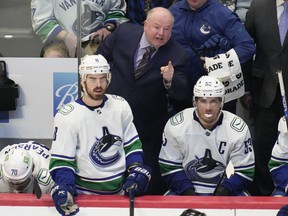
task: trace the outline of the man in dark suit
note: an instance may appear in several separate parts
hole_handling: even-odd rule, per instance
[[[268,164],[275,141],[277,137],[277,127],[279,119],[284,114],[282,105],[278,79],[276,72],[279,70],[283,71],[284,84],[288,93],[288,41],[287,34],[283,44],[281,44],[278,24],[283,14],[284,8],[282,4],[284,0],[254,0],[249,9],[246,16],[245,27],[255,41],[256,45],[256,52],[255,59],[243,69],[245,80],[247,94],[241,98],[242,105],[247,109],[251,111],[254,118],[255,140],[254,144],[256,168],[255,169],[255,179],[250,191],[252,195],[270,195],[274,188],[272,180],[269,173]]]
[[[108,89],[108,93],[116,94],[125,98],[131,106],[134,117],[134,122],[143,145],[144,157],[144,163],[152,168],[152,177],[147,194],[163,194],[166,190],[160,174],[158,159],[162,141],[162,133],[165,125],[169,117],[168,104],[168,95],[178,100],[183,100],[187,98],[188,91],[186,75],[188,56],[182,47],[171,38],[174,17],[167,9],[160,7],[156,7],[148,12],[147,18],[144,23],[144,27],[136,24],[122,24],[110,35],[104,41],[97,50],[97,54],[101,54],[112,64],[112,80]],[[143,67],[139,75],[135,76],[136,67],[140,64],[142,56],[147,46],[151,46],[157,49],[148,63]]]

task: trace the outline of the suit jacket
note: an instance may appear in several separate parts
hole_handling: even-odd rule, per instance
[[[97,54],[102,54],[112,66],[112,79],[107,92],[113,94],[119,95],[125,98],[130,105],[134,116],[134,122],[141,140],[149,139],[156,136],[161,136],[165,125],[168,119],[167,94],[174,98],[181,100],[187,99],[188,91],[186,75],[188,56],[184,49],[175,41],[171,38],[166,45],[161,46],[146,66],[142,75],[139,79],[135,80],[134,75],[134,57],[139,45],[143,32],[143,26],[127,23],[120,25],[114,32],[107,37],[97,50]],[[164,87],[163,78],[160,72],[161,66],[166,66],[170,60],[174,68],[174,75],[171,88],[168,90]]]
[[[248,64],[243,70],[245,77],[246,89],[251,91],[254,103],[262,107],[266,108],[270,107],[275,97],[278,86],[278,77],[276,73],[278,70],[282,70],[285,88],[287,93],[288,87],[288,38],[287,34],[283,47],[281,45],[277,17],[276,0],[254,0],[251,4],[246,16],[245,27],[256,43],[256,55],[251,67]]]

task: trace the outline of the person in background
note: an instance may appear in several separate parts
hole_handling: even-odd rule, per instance
[[[69,56],[69,51],[65,43],[53,40],[53,41],[44,45],[43,46],[40,52],[40,57],[49,58],[68,58]]]
[[[162,176],[169,189],[166,195],[205,195],[228,196],[248,195],[245,191],[253,180],[254,172],[254,153],[249,129],[245,122],[239,117],[227,111],[223,111],[224,97],[225,88],[221,81],[212,76],[202,76],[197,82],[194,87],[194,93],[193,100],[194,108],[188,108],[170,118],[165,127],[163,134],[163,141],[161,150],[159,156],[159,162]],[[222,176],[230,161],[232,162],[235,171],[232,176],[221,181]]]
[[[152,168],[152,178],[148,189],[147,194],[162,194],[167,190],[161,178],[158,161],[158,157],[161,145],[162,133],[164,126],[170,115],[170,110],[168,110],[168,102],[167,95],[180,100],[186,99],[188,93],[186,76],[187,72],[188,56],[184,49],[174,40],[171,38],[172,28],[174,20],[173,16],[168,9],[161,7],[155,7],[149,11],[143,26],[129,23],[120,25],[112,34],[108,36],[98,48],[97,53],[102,55],[113,65],[112,68],[113,79],[107,91],[124,97],[130,105],[134,116],[134,122],[141,140],[143,144],[144,158],[145,163]],[[145,57],[151,55],[150,59]]]
[[[77,1],[72,1],[68,2],[60,0],[31,0],[31,17],[33,30],[43,43],[46,43],[54,39],[56,39],[65,43],[69,50],[69,57],[76,57],[77,37],[77,28],[78,24],[77,15]],[[125,0],[111,1],[82,1],[82,12],[81,21],[83,24],[81,27],[81,34],[82,43],[96,38],[98,41],[102,41],[120,24],[129,20],[126,17],[126,5]]]
[[[220,2],[224,4],[226,6],[232,11],[236,13],[239,17],[242,23],[244,24],[245,20],[245,18],[247,11],[249,8],[251,4],[252,0],[220,0]]]
[[[151,177],[151,169],[143,164],[143,156],[142,145],[133,122],[133,117],[130,106],[124,98],[114,95],[106,94],[106,90],[111,80],[110,66],[104,57],[100,55],[86,55],[81,61],[79,68],[82,89],[84,94],[81,98],[62,107],[55,116],[54,125],[54,137],[51,149],[50,172],[52,177],[56,184],[51,193],[57,211],[61,214],[71,215],[76,214],[79,210],[78,205],[74,202],[74,198],[77,194],[106,195],[116,194],[120,195],[127,194],[132,190],[135,190],[135,196],[143,195],[146,191]]]
[[[288,140],[287,121],[287,120],[284,115],[279,121],[278,126],[278,137],[272,150],[271,158],[270,159],[269,164],[269,168],[272,180],[273,180],[275,189],[273,191],[271,195],[274,196],[288,196],[288,174],[287,176],[288,168],[288,148],[287,144]]]
[[[218,0],[232,11],[235,12],[236,8],[236,5],[237,1],[235,0]]]
[[[280,27],[282,23],[281,18],[288,19],[284,12],[284,3],[287,4],[287,2],[282,0],[254,0],[246,14],[245,27],[256,43],[256,54],[254,58],[242,68],[245,82],[246,93],[240,100],[244,108],[250,111],[254,125],[254,145],[256,166],[255,169],[255,179],[249,191],[253,195],[262,196],[270,196],[274,189],[274,185],[269,172],[268,165],[271,155],[272,150],[278,135],[277,128],[279,120],[283,115],[283,110],[282,99],[278,80],[277,71],[281,69],[283,73],[284,85],[287,93],[288,91],[288,41],[286,33],[288,24],[285,24],[286,30]],[[283,34],[279,35],[282,31],[278,29],[283,29]]]
[[[160,7],[169,8],[173,3],[177,1],[178,0],[144,0],[140,1],[130,0],[126,0],[127,6],[127,17],[131,23],[133,23],[143,25],[145,20],[146,20],[146,17],[149,10],[155,7]]]
[[[175,18],[175,23],[173,27],[173,36],[185,49],[190,55],[188,80],[189,84],[190,99],[192,97],[193,87],[198,79],[202,76],[207,75],[207,71],[204,65],[204,57],[214,57],[215,55],[225,53],[231,49],[234,49],[241,64],[247,62],[255,53],[255,44],[253,40],[246,30],[244,26],[237,15],[217,0],[201,0],[197,1],[189,0],[182,0],[182,1],[174,3],[169,9],[173,14]],[[236,100],[234,100],[225,104],[224,109],[236,114]],[[187,104],[183,104],[183,109],[192,105],[190,100],[188,99]]]
[[[3,148],[0,153],[0,173],[3,175],[0,175],[0,193],[31,193],[36,194],[37,198],[41,198],[41,194],[45,194],[50,193],[51,189],[54,185],[54,183],[49,173],[50,149],[43,144],[38,143],[34,141],[27,141],[29,142],[8,145]]]
[[[236,5],[235,12],[239,17],[242,23],[244,24],[245,20],[246,14],[251,4],[252,0],[237,0]]]

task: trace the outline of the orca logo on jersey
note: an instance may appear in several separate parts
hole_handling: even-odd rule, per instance
[[[81,32],[83,36],[89,35],[92,32],[99,30],[101,25],[99,25],[105,18],[102,12],[99,12],[99,10],[94,8],[94,9],[88,4],[83,3],[83,11],[81,16],[81,20],[83,20],[83,22],[81,26]],[[78,20],[75,20],[72,27],[73,31],[73,32],[77,33]],[[103,4],[103,0],[94,2],[97,4],[102,8]],[[100,7],[96,5],[94,5],[97,7]]]
[[[189,179],[193,181],[200,181],[204,182],[217,184],[221,174],[225,169],[225,165],[224,165],[220,162],[213,159],[212,154],[210,149],[206,149],[204,157],[200,158],[197,157],[186,165],[184,169]]]
[[[103,137],[99,139],[97,137],[96,140],[90,151],[89,157],[96,166],[104,167],[109,166],[115,163],[119,160],[121,156],[118,147],[122,144],[122,140],[120,136],[110,134],[107,127],[103,127]]]

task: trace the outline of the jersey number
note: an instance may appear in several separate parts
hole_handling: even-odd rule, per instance
[[[244,141],[245,148],[244,153],[247,154],[253,151],[251,138],[250,138],[246,141]]]
[[[58,127],[56,127],[54,128],[53,141],[56,141],[58,129]]]

